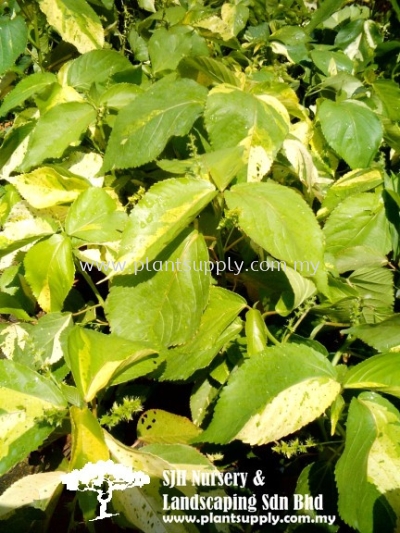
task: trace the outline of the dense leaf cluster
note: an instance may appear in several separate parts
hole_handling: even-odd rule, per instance
[[[78,470],[86,464],[111,460],[148,473],[152,483],[125,494],[116,491],[112,501],[120,526],[155,533],[184,531],[162,520],[163,471],[186,468],[189,481],[193,471],[238,467],[243,471],[255,464],[266,472],[273,456],[284,479],[299,477],[291,491],[316,496],[323,493],[337,519],[335,526],[308,525],[306,530],[343,531],[346,524],[360,533],[398,532],[400,517],[400,326],[398,303],[400,208],[399,159],[400,155],[399,14],[398,4],[366,3],[240,0],[236,1],[102,0],[10,0],[0,5],[0,180],[0,434],[0,474],[6,474],[35,451],[68,441],[72,451],[52,469],[20,480],[0,495],[0,518],[8,528],[30,524],[24,505],[40,510],[44,531],[60,495],[60,470]],[[96,516],[96,501],[77,493],[81,514],[76,510],[70,524]],[[278,524],[278,531],[304,531],[303,526]],[[206,531],[224,531],[223,525],[215,524]],[[186,496],[194,487],[178,487]],[[190,531],[205,531],[192,523]]]

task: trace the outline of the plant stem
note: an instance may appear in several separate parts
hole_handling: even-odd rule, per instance
[[[290,337],[296,331],[298,327],[307,315],[311,309],[312,308],[307,308],[302,314],[294,325],[294,326],[290,328],[290,330],[285,336],[282,342],[284,343],[288,342],[287,341]]]
[[[326,326],[335,327],[346,327],[350,326],[350,323],[330,322],[324,322],[319,324],[312,330],[312,331],[310,335],[310,339],[314,339],[316,336],[321,330],[323,328]]]
[[[95,309],[102,306],[101,305],[100,303],[85,308],[80,311],[73,313],[72,312],[72,316],[78,316],[85,313],[90,310]]]
[[[37,15],[38,13],[38,9],[37,4],[35,4],[33,22],[33,26],[35,37],[35,42],[34,44],[37,50],[38,58],[38,62],[40,69],[42,72],[45,70],[43,66],[43,57],[41,47],[40,39],[40,35],[38,25],[38,19]]]
[[[77,264],[77,268],[79,272],[84,278],[92,290],[96,297],[98,301],[100,306],[103,307],[105,306],[105,302],[101,295],[100,294],[97,288],[88,274],[83,270],[81,268],[79,264]]]
[[[353,341],[353,339],[350,339],[348,336],[345,341],[338,351],[335,354],[335,355],[332,360],[332,365],[335,366],[339,363],[341,358],[343,354],[347,349]]]
[[[267,311],[262,314],[262,318],[264,319],[268,316],[273,316],[279,314],[275,311]]]
[[[97,417],[97,403],[96,398],[94,398],[91,403],[91,407],[92,413],[96,419]]]
[[[324,421],[322,418],[318,418],[317,421],[319,428],[323,436],[324,440],[328,440],[328,436],[325,428]]]
[[[244,240],[245,236],[241,236],[241,237],[235,240],[234,242],[224,249],[224,252],[226,252],[231,249],[237,244],[243,240]]]
[[[224,248],[225,252],[227,248],[227,245],[230,239],[235,228],[234,225],[230,230],[227,237],[225,243]]]
[[[267,337],[274,345],[279,345],[281,344],[272,334],[268,328],[266,324],[265,325],[265,329]]]

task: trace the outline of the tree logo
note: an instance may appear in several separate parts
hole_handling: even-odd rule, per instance
[[[140,487],[150,483],[150,477],[142,471],[133,471],[131,468],[124,465],[115,463],[111,460],[103,461],[101,460],[96,463],[87,463],[81,470],[75,469],[70,472],[61,476],[61,482],[66,485],[67,490],[80,491],[92,491],[97,492],[97,500],[100,505],[100,514],[93,520],[97,520],[118,515],[120,513],[107,513],[107,504],[111,501],[114,490],[124,490],[134,487]]]

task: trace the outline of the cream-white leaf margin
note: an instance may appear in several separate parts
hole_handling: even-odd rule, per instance
[[[131,212],[128,223],[123,233],[118,260],[125,263],[124,275],[133,272],[132,265],[145,260],[152,261],[200,212],[217,194],[215,187],[210,182],[185,177],[168,179],[154,185],[146,193]],[[114,272],[107,277],[118,274],[118,272]]]
[[[237,439],[252,445],[266,444],[280,439],[298,430],[319,417],[334,401],[340,392],[341,387],[336,370],[325,356],[310,347],[293,343],[269,347],[246,360],[230,377],[220,396],[214,411],[214,416],[209,426],[195,441],[204,442],[227,443]]]
[[[377,435],[369,451],[367,470],[367,478],[369,482],[375,485],[381,494],[383,494],[397,515],[397,526],[396,531],[400,533],[400,421],[399,417],[384,406],[372,401],[364,400],[364,404],[369,408],[374,418],[377,429]]]
[[[256,128],[254,127],[250,129],[248,137],[239,144],[243,145],[247,150],[248,161],[247,182],[257,182],[261,181],[271,168],[273,162],[276,155],[276,149],[272,150],[270,146],[267,150],[262,144],[258,144],[256,136]],[[255,95],[258,99],[274,109],[280,116],[285,124],[289,127],[290,123],[290,117],[288,112],[282,103],[276,98],[269,95],[259,94],[261,95]]]
[[[270,402],[262,412],[254,415],[250,419],[236,436],[236,438],[253,445],[260,445],[278,440],[298,430],[322,415],[335,399],[340,391],[340,384],[328,378],[310,379],[297,384],[283,391]]]
[[[64,473],[60,471],[55,471],[51,472],[44,472],[26,476],[20,479],[10,486],[0,497],[0,519],[3,519],[12,514],[17,509],[24,506],[30,506],[44,510],[57,491],[57,489],[62,490],[61,481],[61,475]]]
[[[95,49],[101,49],[104,44],[104,31],[99,18],[95,12],[85,0],[39,0],[39,7],[46,16],[48,21],[57,31],[65,41],[75,46],[81,54],[88,52]]]
[[[65,170],[65,176],[53,168],[44,166],[36,169],[29,173],[9,177],[8,182],[12,184],[31,206],[37,209],[43,209],[62,204],[71,203],[84,191],[91,186],[89,181],[81,177],[72,175]]]

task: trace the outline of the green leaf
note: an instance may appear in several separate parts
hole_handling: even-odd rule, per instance
[[[45,415],[66,409],[66,403],[59,390],[52,381],[45,378],[27,367],[9,360],[0,360],[0,402],[1,406],[0,421],[1,440],[0,447],[0,471],[1,475],[27,456],[31,451],[36,450],[53,431],[55,427],[47,420]]]
[[[308,60],[308,50],[307,45],[310,40],[310,38],[302,27],[285,25],[273,33],[270,37],[272,51],[277,54],[284,54],[291,63],[298,63]]]
[[[128,36],[128,40],[135,59],[137,61],[148,61],[149,59],[148,49],[146,40],[138,33],[134,27],[131,27]]]
[[[55,471],[53,472],[42,472],[26,476],[18,480],[5,490],[0,497],[0,521],[4,519],[19,509],[24,506],[28,506],[38,509],[45,510],[60,487],[62,471]]]
[[[124,211],[117,211],[117,207],[116,203],[105,190],[96,187],[92,187],[83,192],[75,201],[70,208],[65,223],[65,230],[68,235],[84,241],[86,243],[105,243],[119,240],[128,218]]]
[[[122,237],[118,260],[125,261],[125,268],[124,273],[136,272],[140,267],[140,262],[152,261],[189,224],[212,199],[217,194],[214,187],[208,182],[189,178],[172,178],[156,184],[148,190],[132,211]]]
[[[317,116],[321,124],[323,134],[329,144],[346,162],[352,169],[369,167],[377,152],[383,137],[383,131],[381,123],[377,116],[364,104],[358,101],[350,100],[339,102],[333,102],[325,99],[319,107]]]
[[[87,407],[81,408],[74,406],[70,408],[72,431],[72,442],[70,470],[83,468],[88,462],[96,463],[97,461],[109,459],[109,452],[106,445],[103,431],[99,423],[92,413]]]
[[[86,190],[91,185],[86,179],[73,175],[66,171],[60,168],[56,169],[49,167],[41,167],[29,173],[13,176],[8,179],[31,206],[37,209],[43,209],[57,205],[70,203],[76,199],[80,193]]]
[[[117,462],[131,467],[136,470],[142,470],[152,477],[162,478],[164,470],[170,469],[170,464],[165,460],[151,453],[147,453],[143,451],[144,448],[137,449],[130,447],[124,445],[109,434],[104,429],[103,431],[105,441],[110,453],[111,459]],[[186,448],[190,448],[187,445]]]
[[[272,96],[263,94],[259,95],[253,95],[225,85],[221,85],[210,91],[207,101],[205,113],[206,126],[214,149],[219,150],[241,146],[245,148],[244,161],[248,164],[247,181],[260,181],[269,170],[274,159],[288,133],[289,127],[289,116],[285,108],[280,101]]]
[[[40,8],[46,16],[49,23],[52,25],[65,41],[75,46],[80,53],[83,54],[92,50],[102,48],[104,44],[104,31],[100,19],[87,1],[83,0],[39,0],[39,4]]]
[[[320,3],[318,9],[315,10],[308,25],[305,26],[305,31],[309,34],[320,24],[329,18],[333,14],[338,11],[344,2],[344,0],[325,0]]]
[[[301,472],[298,478],[294,493],[306,496],[311,496],[314,498],[323,494],[323,510],[311,509],[302,509],[299,514],[306,514],[312,519],[310,523],[320,523],[321,525],[315,531],[324,531],[332,533],[338,531],[339,525],[328,525],[324,522],[320,522],[317,516],[322,514],[325,515],[337,516],[337,492],[335,483],[333,466],[331,461],[325,461],[321,460],[307,465]],[[311,531],[315,528],[310,528]]]
[[[157,29],[152,35],[148,43],[148,50],[154,74],[163,71],[172,70],[176,69],[181,59],[188,57],[203,56],[209,55],[209,51],[205,40],[196,33],[192,28],[185,26],[174,26],[168,29],[162,27]]]
[[[398,151],[400,144],[400,128],[398,123],[394,123],[388,119],[382,118],[382,122],[384,126],[384,139],[390,147],[397,151]]]
[[[193,478],[193,475],[198,476],[198,472],[204,470],[208,471],[212,470],[216,471],[216,467],[214,467],[210,461],[195,448],[187,445],[178,443],[170,444],[157,443],[145,446],[142,449],[144,453],[153,454],[174,465],[180,469],[185,469],[189,472],[187,478],[190,482]]]
[[[374,393],[363,393],[357,398],[352,399],[348,416],[345,449],[337,464],[336,477],[339,494],[339,513],[346,523],[361,533],[373,533],[377,531],[384,533],[393,533],[400,516],[399,496],[400,490],[400,479],[398,475],[400,467],[400,414],[390,402]]]
[[[0,448],[0,474],[4,474],[43,444],[46,438],[53,432],[54,428],[49,424],[38,426],[35,420],[35,416],[40,416],[43,412],[41,404],[38,404],[35,414],[30,417],[26,415],[25,409],[20,409],[16,406],[11,412],[6,413],[3,411],[0,415],[0,429],[2,433],[2,442]],[[31,407],[30,412],[34,412]]]
[[[364,267],[380,267],[388,265],[388,258],[381,252],[367,246],[355,246],[353,247],[345,248],[339,251],[336,255],[336,267],[339,273],[347,272]],[[391,288],[388,292],[392,292]]]
[[[135,531],[144,531],[162,533],[187,533],[187,524],[168,523],[164,520],[165,512],[163,510],[164,506],[162,482],[157,479],[152,479],[150,484],[146,485],[141,488],[135,487],[122,491],[115,491],[113,495],[113,509],[123,515]],[[139,3],[150,3],[154,0],[139,0]],[[191,526],[191,532],[198,533],[198,529],[192,529],[196,526]]]
[[[261,83],[256,83],[250,92],[257,95],[267,95],[275,97],[286,109],[291,116],[296,117],[301,121],[308,120],[307,114],[306,114],[304,109],[300,104],[299,98],[293,88],[286,83],[267,77],[267,82],[262,75],[261,78]],[[288,136],[288,139],[296,139],[296,138],[302,139],[302,133],[297,137],[298,133],[296,131],[300,124],[290,129],[293,134]]]
[[[155,5],[155,0],[138,0],[138,3],[139,7],[147,11],[154,12],[156,12]]]
[[[282,316],[288,316],[293,310],[298,308],[301,304],[311,297],[316,293],[316,287],[312,281],[303,277],[303,266],[307,269],[307,273],[310,273],[310,268],[317,273],[317,268],[313,267],[307,262],[296,261],[294,265],[296,270],[289,267],[285,268],[284,272],[290,284],[291,291],[284,291],[282,292],[278,301],[275,306],[275,310]],[[302,274],[297,273],[297,267],[302,273]]]
[[[67,362],[73,374],[76,386],[86,402],[92,401],[98,391],[106,387],[114,374],[134,364],[139,360],[156,352],[150,346],[143,343],[132,342],[112,334],[108,335],[76,326],[69,335],[68,342],[68,352],[66,356]]]
[[[136,470],[142,470],[152,477],[157,477],[162,479],[165,471],[178,469],[187,470],[187,479],[189,483],[192,479],[193,471],[197,472],[206,470],[210,472],[217,471],[210,461],[196,449],[190,446],[183,444],[153,444],[137,449],[123,445],[106,432],[104,431],[105,440],[113,460],[132,467]]]
[[[102,5],[108,10],[112,10],[114,6],[115,0],[100,0]]]
[[[240,296],[219,287],[211,287],[209,302],[201,318],[200,324],[196,333],[190,340],[183,345],[169,350],[165,353],[166,361],[166,366],[162,376],[162,380],[176,380],[187,379],[195,372],[209,365],[224,345],[239,333],[242,327],[233,322],[246,304]]]
[[[203,310],[207,304],[210,281],[210,274],[208,268],[208,251],[203,237],[195,231],[188,231],[174,241],[158,258],[154,263],[142,264],[143,271],[131,276],[121,276],[115,279],[106,303],[106,312],[112,331],[119,336],[135,341],[147,341],[156,346],[167,346],[181,344],[189,340],[198,329]]]
[[[79,141],[81,135],[86,131],[88,127],[96,118],[96,113],[93,107],[89,104],[82,102],[68,102],[61,103],[52,107],[40,117],[29,139],[27,152],[20,166],[21,171],[25,171],[47,159],[52,158],[60,158],[71,143]]]
[[[259,24],[253,25],[251,23],[247,27],[245,32],[243,36],[246,41],[255,45],[267,43],[270,33],[269,25],[268,22],[263,22]]]
[[[119,83],[112,86],[103,93],[101,95],[99,101],[99,106],[104,106],[110,109],[114,109],[118,110],[118,111],[127,106],[131,103],[136,99],[138,95],[143,93],[143,89],[139,86],[128,83]]]
[[[235,439],[254,445],[260,445],[277,440],[297,430],[319,417],[331,404],[339,393],[341,388],[336,378],[335,370],[326,358],[311,348],[305,346],[287,344],[266,349],[248,359],[232,374],[217,403],[212,422],[198,440],[219,443],[227,443]]]
[[[28,136],[34,128],[35,123],[31,121],[19,127],[13,128],[5,138],[0,151],[0,165],[2,169],[2,173],[3,179],[7,179],[16,169],[22,161],[26,153],[29,138]]]
[[[27,253],[24,260],[25,272],[25,276],[39,304],[45,312],[54,312],[61,311],[63,306],[64,301],[72,286],[75,272],[70,241],[68,237],[56,234],[46,240],[34,245]]]
[[[0,193],[0,223],[2,227],[7,220],[14,205],[21,201],[21,199],[17,191],[12,185],[7,184],[1,188]],[[3,166],[1,160],[0,162],[0,166]]]
[[[156,371],[159,366],[163,363],[164,359],[163,355],[157,354],[157,356],[144,358],[130,365],[120,365],[113,374],[109,382],[108,386],[115,386],[124,383],[131,382],[136,379],[151,374]]]
[[[172,136],[182,136],[188,133],[194,122],[200,114],[203,108],[207,90],[195,82],[187,79],[182,79],[175,81],[161,80],[127,106],[121,110],[116,120],[105,154],[103,172],[119,168],[137,167],[153,160],[158,157]]]
[[[375,21],[371,20],[363,20],[364,17],[360,17],[357,12],[355,19],[343,24],[336,36],[334,44],[343,50],[348,57],[353,60],[357,60],[358,68],[360,71],[376,57],[376,49],[383,41],[381,29]]]
[[[400,121],[400,90],[398,84],[391,80],[378,79],[372,86],[376,94],[380,100],[382,104],[383,109],[382,110],[384,115],[394,121]]]
[[[349,249],[359,246],[372,248],[385,256],[391,249],[391,240],[388,221],[385,212],[384,204],[380,194],[368,193],[361,193],[349,197],[343,200],[333,211],[326,223],[323,230],[326,238],[326,251],[336,257],[338,257]]]
[[[342,93],[344,95],[348,98],[351,98],[356,91],[364,87],[358,78],[342,71],[337,74],[324,79],[320,85],[321,89],[326,89],[324,88],[332,89],[338,94]]]
[[[92,84],[104,82],[117,72],[126,71],[132,69],[132,65],[126,57],[114,50],[93,50],[82,55],[73,61],[69,66],[66,75],[66,80],[69,86],[82,90],[89,90]]]
[[[343,332],[361,339],[365,343],[379,351],[384,352],[388,350],[397,351],[400,349],[400,315],[397,314],[377,324],[362,324],[342,331]]]
[[[21,400],[25,395],[28,396],[26,406],[27,415],[29,413],[30,406],[29,401],[31,400],[33,404],[37,401],[59,408],[66,408],[66,402],[57,386],[52,381],[21,365],[7,360],[0,360],[0,381],[3,399],[1,404],[3,409],[8,405],[25,405]],[[32,409],[35,410],[37,406],[32,404]],[[16,397],[21,394],[20,400]],[[7,390],[14,393],[7,392]]]
[[[346,174],[333,183],[323,201],[321,210],[318,214],[321,216],[327,214],[340,204],[344,200],[352,195],[368,191],[377,187],[383,182],[383,175],[381,170],[375,169],[371,169],[369,170],[358,170],[352,171]]]
[[[54,364],[63,359],[66,353],[67,338],[73,324],[71,313],[50,313],[41,317],[31,331],[31,339],[34,345],[35,355],[41,358],[44,364]]]
[[[326,279],[326,274],[324,268],[324,240],[322,231],[313,213],[301,196],[289,188],[270,181],[265,183],[248,183],[236,185],[226,192],[225,196],[229,209],[238,210],[239,224],[241,228],[255,243],[263,248],[276,258],[285,261],[288,265],[296,268],[305,261],[315,270],[314,281],[323,289]],[[302,276],[311,276],[312,272],[302,272]]]
[[[32,319],[30,317],[27,313],[22,307],[21,302],[15,297],[9,294],[4,293],[0,291],[0,314],[11,314],[20,320],[24,320],[28,321]]]
[[[246,314],[246,319],[245,328],[247,344],[247,352],[250,357],[262,351],[266,348],[267,340],[267,332],[265,324],[261,314],[258,309],[250,309]]]
[[[350,58],[342,52],[335,52],[324,50],[314,50],[309,53],[314,63],[323,73],[326,76],[336,75],[339,72],[344,71],[350,74],[352,73],[354,65],[352,60],[348,59]]]
[[[193,477],[193,472],[216,472],[215,468],[202,454],[192,447],[181,444],[154,444],[137,449],[123,445],[106,433],[105,438],[113,460],[126,465],[136,470],[144,471],[152,477],[152,484],[121,491],[115,491],[113,498],[113,507],[124,515],[130,523],[144,531],[155,531],[159,533],[187,533],[187,525],[174,524],[173,527],[162,519],[165,514],[163,502],[163,494],[165,490],[162,480],[165,472],[180,470],[186,470],[187,487],[180,487],[180,491],[189,495],[194,495],[195,491],[191,485]]]
[[[103,158],[99,153],[92,151],[75,150],[68,151],[68,156],[58,165],[52,165],[53,168],[62,173],[69,173],[70,177],[77,177],[85,178],[93,187],[101,187],[104,183],[104,177],[98,175],[99,172],[102,165]]]
[[[56,81],[58,80],[55,75],[51,73],[44,73],[38,72],[31,75],[20,81],[12,91],[7,94],[0,108],[0,117],[7,115],[10,110],[18,106],[20,106],[28,99]]]
[[[3,231],[0,235],[0,257],[6,256],[14,251],[22,248],[26,245],[38,240],[44,236],[50,235],[56,232],[58,228],[54,220],[47,218],[35,217],[27,208],[25,202],[20,202],[14,205],[10,213],[9,219],[4,225]]]
[[[234,37],[233,30],[234,30],[233,26],[229,20],[223,20],[215,14],[209,14],[211,15],[205,18],[202,17],[193,25],[202,29],[200,31],[204,32],[208,35],[212,34],[211,35],[212,39],[219,41],[224,41],[229,43],[228,46],[232,46],[235,48],[237,45],[237,41],[233,39]],[[221,9],[221,15],[222,13],[222,7]]]
[[[199,426],[202,424],[208,412],[210,406],[217,396],[220,388],[219,384],[215,384],[214,380],[213,380],[207,376],[202,380],[197,380],[190,398],[190,407],[192,419],[195,424]]]
[[[249,16],[249,8],[243,3],[232,4],[228,3],[224,3],[221,8],[221,17],[222,19],[230,29],[232,35],[236,37],[246,26]]]
[[[319,179],[318,170],[315,164],[311,153],[305,145],[305,144],[298,139],[288,138],[284,141],[282,153],[286,158],[290,164],[290,169],[298,176],[306,191],[306,196],[309,201],[318,195],[318,185]]]
[[[37,361],[34,352],[34,346],[30,336],[33,328],[32,324],[13,323],[15,324],[2,324],[0,335],[0,345],[2,353],[5,358],[12,360],[17,363],[20,363],[36,371],[36,365]]]
[[[362,309],[362,315],[366,323],[377,323],[391,316],[393,312],[394,300],[393,273],[386,268],[372,266],[361,268],[353,272],[348,278],[350,285],[356,288],[361,298],[360,306]]]
[[[236,146],[231,148],[209,152],[201,155],[199,159],[204,166],[206,171],[211,175],[212,179],[220,191],[223,191],[240,171],[246,166],[246,160],[244,156],[245,152],[245,148],[242,146]]]
[[[400,398],[400,353],[387,353],[385,354],[375,355],[356,365],[348,371],[343,382],[344,388],[357,389],[361,388],[370,389],[393,395]]]
[[[138,421],[137,430],[138,439],[147,444],[157,443],[172,444],[180,443],[185,444],[190,443],[190,440],[200,434],[201,430],[191,422],[188,418],[174,414],[168,412],[160,409],[149,410],[142,414]]]
[[[17,59],[25,50],[27,44],[28,32],[24,19],[20,16],[17,16],[12,19],[8,18],[0,18],[0,75],[1,75],[12,67]]]
[[[238,87],[240,86],[239,80],[231,70],[221,61],[214,58],[201,56],[203,57],[186,57],[179,63],[179,71],[185,74],[193,73],[187,77],[193,77],[194,73],[200,73],[207,76],[210,80],[212,82],[219,84],[223,84],[223,83]]]
[[[344,409],[346,405],[346,403],[342,395],[340,393],[332,404],[330,408],[330,421],[331,429],[330,434],[331,436],[335,435],[338,422],[341,418]]]
[[[5,268],[0,278],[0,290],[14,297],[19,300],[25,310],[29,313],[33,313],[35,310],[35,301],[23,277],[24,273],[23,264],[18,264]]]

